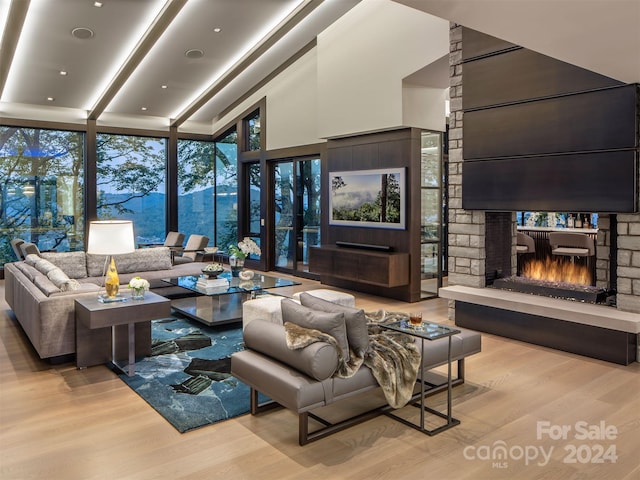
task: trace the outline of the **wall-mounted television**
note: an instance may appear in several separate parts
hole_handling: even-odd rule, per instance
[[[406,180],[405,175],[405,168],[391,168],[350,171],[329,172],[330,192],[329,199],[330,225],[337,225],[376,228],[405,229]]]

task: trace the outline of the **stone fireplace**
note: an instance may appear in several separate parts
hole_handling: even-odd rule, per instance
[[[452,23],[450,34],[450,68],[449,193],[449,266],[448,287],[441,290],[440,297],[450,298],[450,317],[459,325],[606,360],[624,364],[640,359],[638,340],[640,333],[640,216],[638,206],[638,126],[640,122],[637,105],[634,106],[635,151],[631,151],[635,178],[632,178],[634,205],[630,209],[627,203],[616,213],[598,213],[595,266],[595,286],[608,292],[615,292],[614,306],[594,305],[567,300],[547,299],[541,300],[522,293],[502,292],[488,288],[498,277],[516,275],[516,210],[523,209],[516,201],[512,211],[494,211],[490,209],[463,208],[465,196],[463,176],[463,170],[476,173],[481,162],[466,161],[463,145],[470,149],[471,140],[464,144],[463,84],[464,66],[463,43],[463,27]],[[557,197],[557,203],[544,204],[544,194],[539,201],[531,205],[539,211],[599,211],[585,194],[583,208],[565,208],[561,195]],[[480,46],[474,46],[475,51],[490,50],[510,51],[521,48],[475,32],[465,38],[480,42]],[[571,155],[556,153],[552,161],[558,162]],[[465,83],[465,92],[476,91]],[[464,113],[475,113],[474,109],[465,108]],[[491,81],[491,75],[483,72],[487,81]]]

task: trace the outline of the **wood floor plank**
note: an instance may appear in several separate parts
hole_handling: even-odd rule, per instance
[[[640,364],[621,366],[495,336],[483,334],[483,351],[467,360],[465,384],[454,389],[453,410],[461,425],[431,438],[386,417],[379,417],[301,448],[297,443],[297,416],[283,408],[253,417],[248,415],[180,434],[111,371],[102,365],[78,371],[72,363],[52,365],[38,358],[4,300],[4,281],[0,281],[0,479],[39,479],[224,479],[418,479],[422,478],[490,480],[513,479],[586,479],[637,480],[640,476]],[[422,310],[425,318],[450,325],[446,300],[436,299],[412,304],[354,292],[358,307],[372,312],[382,308],[388,311]],[[612,425],[619,431],[615,440],[575,440],[573,431],[567,439],[537,438],[537,422],[574,427],[579,422]],[[537,447],[553,450],[549,463],[543,466],[510,456],[502,468],[493,460],[482,458],[482,453],[500,444],[513,448]],[[579,447],[591,455],[596,444],[615,448],[618,456],[615,463],[567,463],[567,448]],[[325,288],[316,282],[305,280],[291,291]],[[428,400],[433,407],[443,408],[447,398],[442,393]],[[344,404],[342,413],[364,406],[365,398]]]

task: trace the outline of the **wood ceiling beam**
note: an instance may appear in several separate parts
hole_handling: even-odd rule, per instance
[[[130,76],[136,69],[180,11],[186,4],[188,0],[168,0],[161,11],[127,59],[109,85],[94,105],[88,117],[91,120],[96,120],[103,112],[124,85]]]
[[[0,97],[1,99],[10,69],[17,46],[30,4],[30,0],[12,0],[9,9],[4,30],[0,45]]]

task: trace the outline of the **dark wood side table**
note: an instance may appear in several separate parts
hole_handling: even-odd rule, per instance
[[[76,366],[81,368],[110,362],[129,376],[133,376],[136,352],[140,355],[151,355],[151,320],[158,319],[170,316],[170,300],[151,292],[145,292],[145,300],[135,300],[128,298],[125,302],[103,303],[99,302],[97,296],[79,298],[75,300],[76,338]],[[124,357],[128,357],[128,363],[124,368],[117,361]],[[122,295],[129,295],[128,290],[124,290]]]

